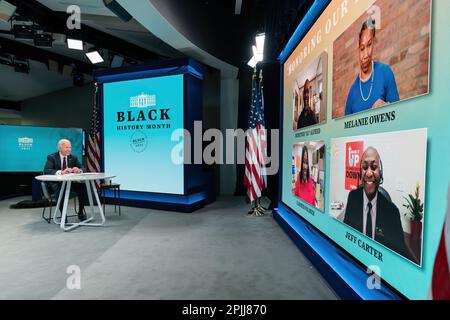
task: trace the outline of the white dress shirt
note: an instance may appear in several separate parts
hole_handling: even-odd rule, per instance
[[[59,152],[60,160],[60,167],[63,168],[63,161],[64,157],[66,157],[66,164],[68,168],[68,157],[66,156],[64,156],[60,153]],[[56,175],[61,175],[61,171],[63,170],[58,170],[56,173]]]
[[[371,213],[372,221],[372,239],[375,239],[376,222],[377,208],[377,204],[378,190],[374,198],[370,201],[372,205]],[[368,234],[366,232],[367,218],[369,210],[368,206],[369,200],[366,195],[364,191],[363,192],[363,234]]]

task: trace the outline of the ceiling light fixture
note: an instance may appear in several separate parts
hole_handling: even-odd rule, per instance
[[[78,39],[70,38],[68,36],[67,41],[67,45],[69,49],[79,50],[83,50],[83,41]]]
[[[90,51],[86,53],[87,58],[89,59],[91,63],[96,64],[104,62],[104,60],[99,51],[95,50],[96,49],[91,49]]]

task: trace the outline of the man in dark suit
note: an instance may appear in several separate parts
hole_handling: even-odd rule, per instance
[[[44,170],[44,174],[49,175],[62,175],[72,173],[78,174],[84,172],[81,164],[75,155],[71,155],[71,142],[66,139],[61,139],[58,143],[58,152],[48,155]],[[75,183],[72,183],[73,190],[78,194],[79,202],[78,219],[83,220],[87,219],[84,213],[84,206],[88,204],[88,198],[86,188],[84,183]],[[54,194],[59,195],[61,187],[61,183],[51,182],[48,185]]]
[[[395,204],[390,201],[379,189],[379,187],[383,180],[383,173],[380,167],[380,157],[378,152],[375,148],[369,147],[364,151],[361,161],[360,175],[362,186],[350,192],[348,196],[347,204],[345,214],[344,223],[350,226],[405,257],[411,259],[409,252],[406,247],[404,237],[399,211]]]

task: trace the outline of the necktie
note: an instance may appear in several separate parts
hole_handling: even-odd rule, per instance
[[[66,157],[63,157],[63,161],[62,170],[65,170],[67,168]]]
[[[366,235],[371,238],[372,238],[373,233],[372,232],[372,204],[370,201],[368,204],[368,212],[366,220]]]

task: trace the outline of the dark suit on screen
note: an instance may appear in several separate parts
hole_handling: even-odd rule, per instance
[[[377,205],[375,232],[375,240],[396,252],[409,259],[412,259],[406,247],[404,237],[403,229],[401,224],[400,215],[398,208],[380,192],[378,192],[376,205]],[[363,233],[363,195],[364,189],[361,187],[354,190],[349,193],[346,207],[344,223]]]

